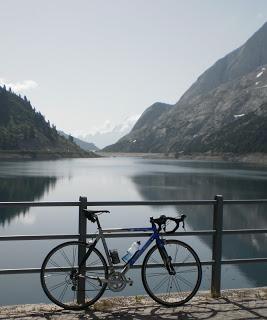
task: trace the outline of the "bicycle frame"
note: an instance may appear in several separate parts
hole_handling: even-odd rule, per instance
[[[107,288],[115,292],[123,290],[127,285],[131,286],[134,282],[130,277],[126,277],[126,273],[149,247],[141,266],[142,281],[145,289],[149,296],[159,303],[166,306],[180,306],[190,300],[196,293],[200,285],[202,274],[200,261],[196,253],[190,246],[183,242],[175,239],[165,240],[162,236],[161,230],[165,231],[166,220],[173,220],[179,228],[179,222],[183,222],[184,217],[176,219],[162,215],[158,218],[150,217],[151,227],[116,229],[102,229],[97,214],[104,211],[88,211],[87,218],[92,222],[97,224],[97,232],[94,240],[86,242],[76,241],[68,241],[57,246],[48,253],[42,265],[41,272],[41,284],[47,296],[58,305],[67,309],[80,310],[96,302]],[[112,261],[119,262],[116,255],[112,256],[106,242],[105,235],[112,233],[116,237],[120,236],[119,232],[139,232],[143,237],[147,236],[143,244],[125,264],[113,265]],[[100,239],[105,252],[101,253],[96,247]],[[179,266],[191,266],[184,269]],[[168,233],[174,233],[174,229]]]
[[[131,228],[109,229],[102,229],[99,221],[97,216],[96,220],[98,232],[96,238],[89,248],[79,265],[79,269],[81,269],[91,253],[93,249],[97,244],[100,239],[101,239],[104,249],[107,258],[110,272],[111,271],[112,273],[115,269],[110,256],[109,251],[104,234],[105,233],[117,233],[118,231],[123,232],[142,232],[151,231],[152,233],[149,238],[145,243],[130,259],[123,267],[121,274],[125,274],[135,263],[138,259],[146,250],[155,239],[156,243],[160,251],[162,251],[167,254],[164,247],[164,240],[160,239],[159,233],[155,224],[152,224],[152,227],[138,228]]]

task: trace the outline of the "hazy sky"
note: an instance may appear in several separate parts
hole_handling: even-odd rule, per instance
[[[60,129],[73,134],[85,134],[124,122],[129,118],[142,113],[148,106],[157,101],[175,103],[184,92],[196,79],[201,73],[218,59],[244,43],[267,19],[267,0],[88,0],[0,0],[0,83],[6,83],[30,99],[33,105]]]

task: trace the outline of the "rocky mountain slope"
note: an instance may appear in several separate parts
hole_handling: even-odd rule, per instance
[[[159,119],[169,111],[173,109],[174,106],[164,103],[156,102],[144,111],[144,112],[134,126],[130,133],[121,138],[117,143],[107,147],[102,150],[106,151],[119,152],[121,151],[126,152],[148,152],[143,150],[147,150],[146,141],[143,146],[141,145],[144,140],[139,138],[145,133],[145,141],[149,140],[149,133],[154,131],[153,130],[157,127]],[[160,143],[159,139],[157,143]]]
[[[266,126],[263,120],[266,116],[267,98],[267,23],[265,23],[245,44],[218,61],[201,75],[197,80],[185,93],[175,106],[168,108],[153,118],[146,118],[145,111],[131,132],[115,144],[105,148],[105,151],[122,152],[171,152],[178,153],[205,152],[233,152],[238,153],[267,152]],[[147,110],[153,111],[153,106]]]
[[[26,155],[27,154],[31,157],[42,155],[48,157],[52,156],[61,157],[90,157],[95,155],[92,153],[87,153],[79,147],[70,139],[66,139],[58,134],[55,126],[51,126],[49,121],[47,121],[41,113],[36,111],[26,97],[22,98],[4,87],[0,87],[0,156],[13,153]]]

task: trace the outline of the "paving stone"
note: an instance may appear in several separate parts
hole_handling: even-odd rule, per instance
[[[107,299],[103,299],[87,310],[77,312],[64,310],[54,305],[49,304],[6,306],[0,308],[0,320],[97,320],[158,320],[173,319],[177,320],[184,319],[231,319],[235,320],[248,319],[267,319],[267,288],[261,288],[259,289],[235,290],[228,290],[223,293],[221,298],[217,299],[213,299],[206,293],[201,293],[185,305],[177,308],[165,308],[155,303],[147,297],[120,297]]]

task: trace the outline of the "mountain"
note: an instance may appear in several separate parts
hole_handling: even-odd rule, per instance
[[[135,114],[137,115],[132,115],[125,118],[124,118],[122,122],[115,124],[108,120],[104,121],[103,124],[92,132],[88,134],[79,136],[79,138],[85,141],[91,141],[102,149],[103,148],[117,141],[122,137],[130,132],[137,120],[140,116],[139,114]]]
[[[89,153],[84,151],[73,142],[72,139],[66,139],[58,134],[56,127],[50,124],[41,113],[36,111],[26,97],[22,98],[11,91],[11,89],[7,90],[5,86],[0,88],[0,157],[6,157],[14,155],[32,158],[33,157],[93,157],[94,153]]]
[[[154,118],[146,117],[146,110],[130,133],[122,138],[115,144],[105,148],[105,151],[127,152],[168,152],[179,153],[206,152],[234,152],[238,153],[257,152],[266,152],[267,145],[266,132],[266,127],[263,120],[266,116],[267,90],[267,23],[265,23],[244,45],[225,56],[204,72],[173,107],[167,108]],[[138,122],[142,124],[139,127]],[[151,110],[150,106],[147,111]]]
[[[205,94],[214,89],[222,84],[232,80],[237,79],[255,70],[259,67],[267,64],[267,21],[244,45],[230,53],[223,58],[219,60],[210,68],[203,73],[197,80],[186,92],[182,97],[180,102],[185,102],[189,100],[193,97],[201,94],[201,95]]]
[[[82,140],[76,137],[73,137],[73,142],[77,145],[82,149],[85,151],[98,151],[99,149],[95,144],[88,142]],[[67,134],[62,131],[59,130],[58,132],[59,134],[67,139],[69,139],[70,135]]]
[[[143,140],[139,138],[144,133],[146,134],[146,138],[150,139],[149,138],[149,133],[153,131],[162,115],[165,115],[169,111],[175,106],[159,102],[156,102],[144,111],[139,119],[134,126],[131,132],[123,137],[118,142],[103,149],[105,151],[119,152],[123,150],[123,152],[140,152],[140,149],[147,149],[146,142],[142,147]],[[146,151],[141,151],[142,152]]]

